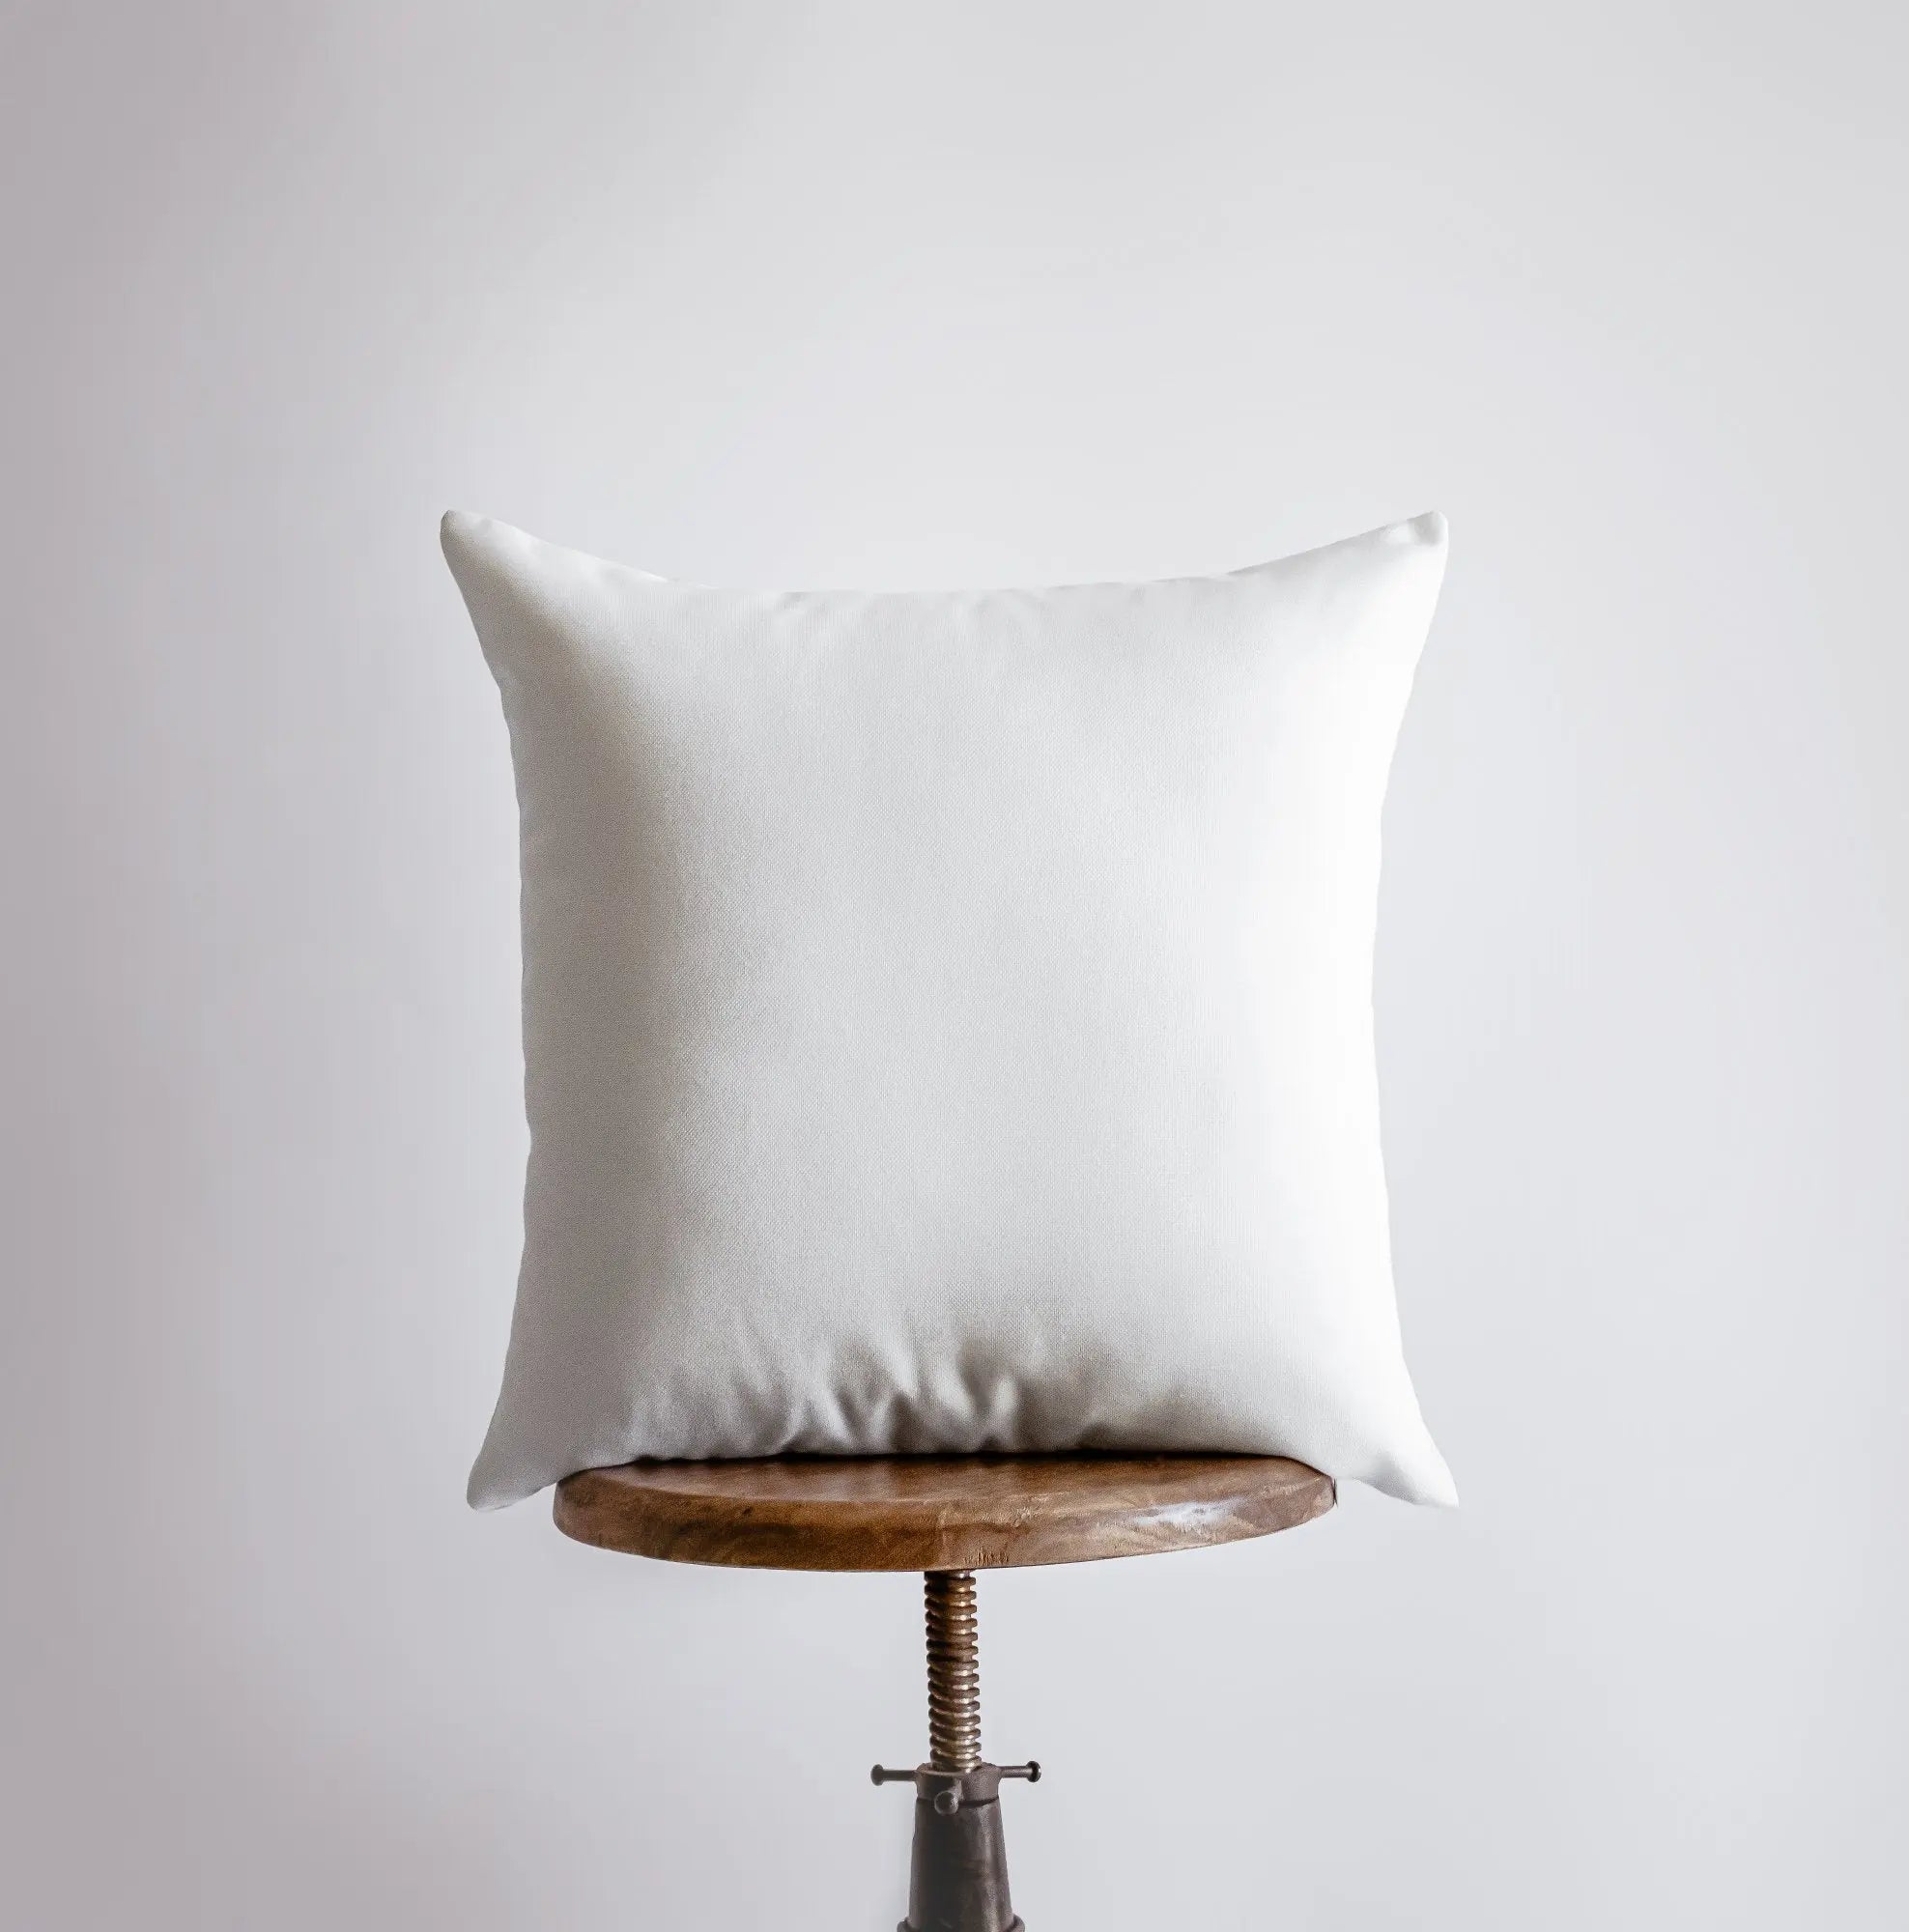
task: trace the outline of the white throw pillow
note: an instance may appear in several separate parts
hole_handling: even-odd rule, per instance
[[[1418,1502],[1455,1499],[1404,1366],[1392,1286],[1370,1002],[1382,800],[1393,746],[1444,567],[1445,523],[1435,514],[1239,574],[1143,583],[926,594],[732,591],[664,581],[453,512],[442,542],[502,694],[520,794],[529,1157],[526,1246],[502,1396],[470,1481],[473,1504],[504,1505],[580,1468],[639,1459],[1092,1448],[1280,1453]]]

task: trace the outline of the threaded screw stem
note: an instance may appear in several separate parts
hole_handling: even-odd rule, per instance
[[[971,1571],[926,1572],[925,1588],[929,1714],[929,1763],[935,1770],[958,1773],[973,1771],[982,1762],[976,1577]]]

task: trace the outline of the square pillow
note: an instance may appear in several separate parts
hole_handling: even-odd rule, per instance
[[[502,1394],[470,1484],[475,1505],[508,1504],[579,1468],[646,1458],[1097,1449],[1275,1452],[1418,1502],[1454,1500],[1403,1362],[1391,1274],[1370,998],[1383,797],[1395,739],[1444,567],[1445,523],[1434,514],[1237,574],[1152,582],[934,594],[735,591],[660,580],[453,512],[442,544],[503,696],[521,806],[525,1047],[530,1135],[523,1264]]]

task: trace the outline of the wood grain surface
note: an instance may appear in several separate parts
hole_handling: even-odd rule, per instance
[[[785,1458],[697,1463],[645,1462],[575,1473],[557,1486],[554,1517],[563,1533],[596,1547],[668,1560],[737,1567],[843,1572],[957,1570],[1065,1563],[1200,1548],[1282,1531],[1325,1515],[1336,1498],[1331,1479],[1297,1462],[1269,1457],[1187,1455],[1135,1457],[1083,1454],[1014,1457]]]

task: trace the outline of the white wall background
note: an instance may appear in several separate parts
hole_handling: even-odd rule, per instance
[[[921,1743],[914,1581],[732,1575],[617,1560],[561,1541],[540,1504],[479,1520],[460,1500],[505,1338],[520,1188],[513,812],[499,705],[436,548],[437,513],[462,504],[662,572],[736,582],[936,585],[1224,569],[1438,505],[1454,521],[1454,561],[1390,798],[1379,1014],[1404,1320],[1425,1403],[1467,1493],[1462,1515],[1416,1514],[1363,1493],[1301,1535],[1175,1559],[999,1577],[983,1584],[990,1744],[1052,1768],[1010,1804],[1016,1896],[1036,1932],[1138,1925],[1885,1932],[1906,1918],[1903,1414],[1909,787],[1904,768],[1904,28],[1884,7],[470,5],[468,0],[259,5],[12,5],[3,31],[7,916],[5,1674],[2,1920],[29,1932],[610,1932],[640,1926],[887,1928],[901,1909],[908,1801],[864,1780]],[[1136,1827],[1128,1794],[1146,1764],[1166,1768]]]

